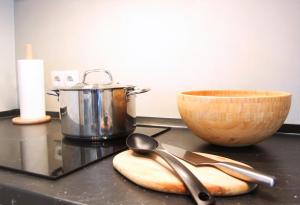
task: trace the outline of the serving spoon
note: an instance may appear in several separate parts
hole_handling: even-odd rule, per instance
[[[137,153],[143,154],[152,153],[159,155],[163,159],[171,166],[181,180],[185,185],[193,197],[195,201],[198,205],[206,205],[213,204],[215,201],[214,197],[212,196],[200,181],[196,178],[192,172],[188,169],[177,159],[175,157],[159,146],[159,143],[153,138],[149,136],[143,134],[137,133],[133,133],[127,137],[126,142],[127,146],[132,150]]]

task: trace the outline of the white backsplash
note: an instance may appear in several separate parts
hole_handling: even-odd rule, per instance
[[[265,1],[255,0],[246,0],[242,1],[232,0],[195,1],[189,0],[165,0],[115,1],[91,0],[87,3],[83,0],[53,0],[49,1],[31,0],[15,1],[16,49],[18,58],[22,55],[24,44],[28,42],[32,43],[36,56],[45,60],[46,88],[51,89],[51,71],[60,68],[78,69],[81,74],[88,68],[106,68],[111,71],[115,79],[121,83],[137,85],[142,88],[149,86],[152,90],[148,93],[142,94],[137,97],[137,115],[142,116],[165,117],[179,117],[176,102],[176,93],[183,90],[206,89],[252,89],[281,90],[293,93],[293,104],[288,118],[287,123],[300,123],[300,63],[299,59],[300,49],[300,2],[292,0],[269,0]],[[58,106],[56,97],[46,96],[47,110],[58,111]]]
[[[0,100],[0,112],[9,110],[17,108],[18,104],[17,103],[17,90],[16,83],[15,60],[15,53],[14,18],[14,8],[13,1],[9,0],[1,0],[0,3],[0,73],[1,71],[0,78],[0,91],[1,95]]]

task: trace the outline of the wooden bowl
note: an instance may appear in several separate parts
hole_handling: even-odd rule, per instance
[[[255,144],[273,135],[281,126],[287,117],[291,103],[291,94],[286,92],[270,91],[257,91],[235,90],[201,90],[199,91],[189,91],[179,93],[177,97],[178,109],[183,120],[191,131],[204,140],[210,143],[223,146],[245,146]]]

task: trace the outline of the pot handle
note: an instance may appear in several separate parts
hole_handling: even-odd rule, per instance
[[[138,94],[144,93],[149,91],[152,89],[147,88],[141,89],[137,88],[137,89],[132,90],[134,91],[129,91],[127,94],[127,96]]]
[[[59,101],[59,90],[58,89],[54,89],[54,90],[47,91],[46,94],[49,95],[56,96],[58,101]]]
[[[54,96],[59,97],[59,90],[58,89],[54,89],[54,90],[47,91],[46,94]]]
[[[109,85],[113,83],[113,79],[112,75],[108,70],[102,69],[93,69],[85,71],[83,78],[83,79],[82,83],[86,84],[85,81],[88,74],[96,72],[103,72],[107,74],[109,78],[109,82],[107,83],[102,84],[105,85]]]

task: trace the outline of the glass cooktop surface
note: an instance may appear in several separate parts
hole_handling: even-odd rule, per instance
[[[84,142],[65,139],[61,133],[60,122],[59,120],[53,120],[49,123],[36,125],[13,125],[10,119],[1,119],[0,126],[0,167],[6,169],[14,170],[20,172],[45,177],[51,179],[56,179],[102,159],[127,148],[125,143],[126,137],[125,135],[124,138],[100,142]],[[159,127],[137,126],[135,132],[142,133],[151,136],[156,136],[165,132],[170,128]]]

